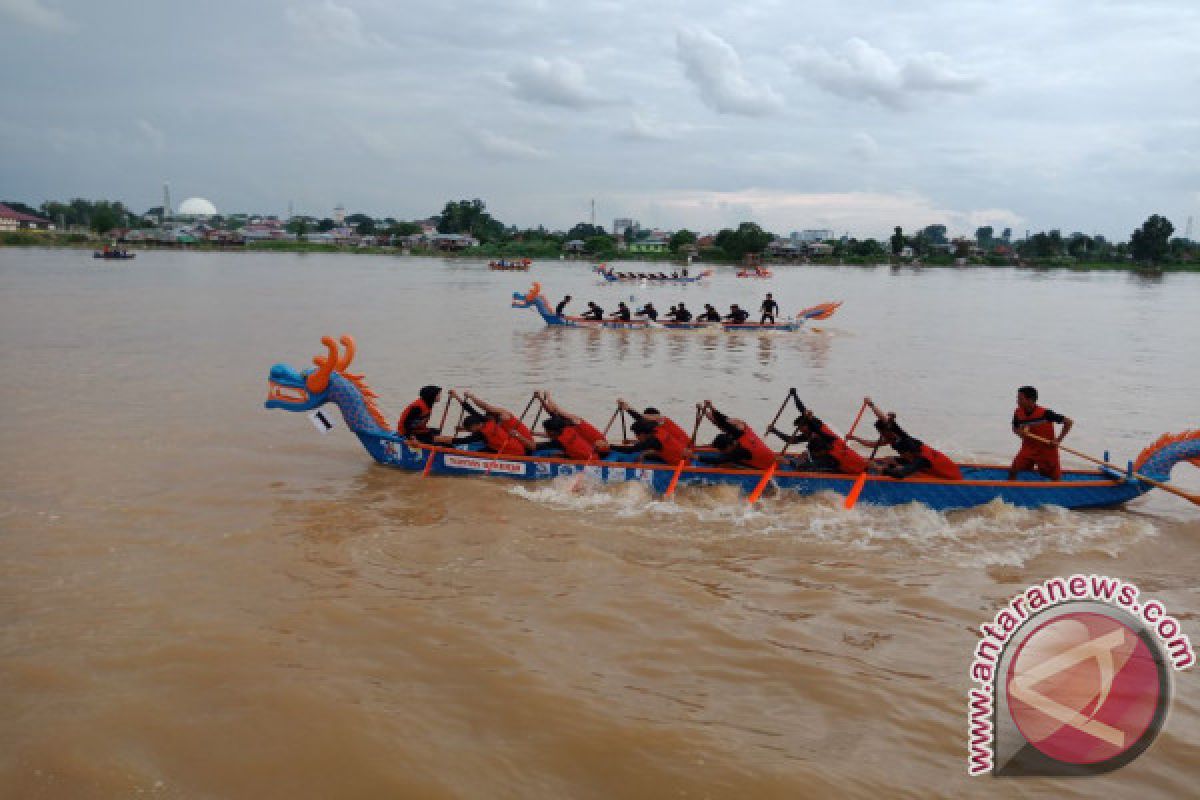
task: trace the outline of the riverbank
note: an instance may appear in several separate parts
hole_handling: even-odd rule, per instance
[[[392,246],[358,246],[300,241],[272,241],[237,244],[201,241],[184,244],[163,244],[155,242],[121,242],[121,248],[141,252],[165,251],[319,253],[338,253],[368,255],[404,255],[446,258],[529,258],[536,262],[551,261],[683,263],[683,259],[671,253],[617,253],[598,256],[568,254],[563,260],[557,247],[502,245],[487,245],[456,251],[428,249],[404,249]],[[1200,262],[1185,262],[1148,265],[1124,261],[1077,262],[1068,257],[1036,258],[1015,262],[992,259],[970,259],[965,264],[950,256],[911,260],[882,260],[874,257],[852,256],[838,257],[828,256],[798,260],[764,259],[763,265],[775,269],[814,266],[874,267],[884,265],[902,268],[1003,268],[1080,271],[1120,271],[1154,274],[1170,272],[1200,272]],[[0,247],[38,247],[92,250],[100,248],[112,240],[79,233],[59,234],[25,231],[0,232]],[[692,265],[741,266],[739,261],[705,250]]]

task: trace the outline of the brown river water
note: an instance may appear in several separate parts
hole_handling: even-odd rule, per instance
[[[1016,386],[1037,384],[1046,405],[1077,420],[1071,444],[1124,462],[1161,433],[1200,426],[1200,277],[973,269],[781,268],[773,281],[739,280],[725,267],[704,287],[602,286],[583,263],[536,263],[531,273],[490,272],[481,261],[337,255],[142,253],[132,262],[96,262],[84,252],[0,249],[3,489],[0,495],[0,797],[591,798],[877,796],[1194,796],[1200,753],[1200,687],[1195,670],[1178,674],[1168,725],[1148,754],[1105,778],[1012,780],[966,777],[966,694],[977,627],[1027,584],[1075,571],[1120,576],[1155,596],[1200,640],[1200,509],[1157,491],[1121,510],[1081,513],[993,506],[945,515],[916,507],[843,511],[835,498],[769,498],[749,511],[734,493],[689,488],[665,503],[636,486],[603,488],[410,475],[375,465],[343,426],[321,437],[303,415],[263,409],[268,369],[278,360],[305,367],[325,334],[353,333],[360,347],[356,362],[392,421],[423,383],[466,387],[518,411],[537,387],[603,425],[618,394],[690,422],[694,402],[704,398],[762,425],[792,385],[828,422],[845,431],[866,393],[900,412],[910,431],[955,456],[1007,462],[1016,446],[1008,426]],[[829,298],[846,301],[836,317],[804,333],[763,335],[553,330],[508,299],[537,279],[554,302],[565,292],[612,309],[618,300],[756,305],[770,289],[788,312]],[[1181,486],[1200,489],[1200,471],[1181,465],[1174,474]]]

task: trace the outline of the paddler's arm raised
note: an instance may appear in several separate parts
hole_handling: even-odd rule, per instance
[[[715,426],[724,432],[736,437],[741,435],[744,431],[746,426],[745,422],[741,420],[729,418],[716,409],[710,400],[706,400],[698,407]]]
[[[501,407],[492,405],[483,400],[468,390],[463,396],[463,405],[470,414],[473,410],[467,401],[472,401],[477,404],[487,414],[495,416],[501,423],[513,417],[512,413]]]

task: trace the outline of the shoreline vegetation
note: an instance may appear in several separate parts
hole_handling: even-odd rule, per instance
[[[121,249],[139,252],[161,251],[279,253],[336,253],[362,255],[400,255],[448,259],[465,258],[528,258],[538,261],[601,263],[607,261],[684,264],[685,259],[674,253],[606,253],[603,258],[587,255],[562,255],[560,249],[536,245],[523,247],[516,243],[477,246],[455,251],[378,245],[367,246],[301,241],[267,241],[230,244],[202,241],[181,245],[138,242],[121,242]],[[1168,272],[1200,272],[1200,263],[1168,263],[1149,266],[1131,261],[1080,261],[1068,256],[1022,258],[1018,261],[985,256],[963,259],[948,255],[932,255],[919,258],[903,258],[883,255],[861,256],[852,255],[830,256],[801,259],[766,257],[760,263],[774,267],[843,266],[949,267],[963,269],[977,268],[1059,269],[1073,271],[1118,271],[1153,274]],[[102,247],[111,241],[105,237],[79,233],[59,233],[36,231],[0,231],[0,247],[31,247],[92,250]],[[693,265],[743,266],[743,262],[718,252],[702,251],[691,260]]]

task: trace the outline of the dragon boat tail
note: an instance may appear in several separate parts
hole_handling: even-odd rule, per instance
[[[672,465],[644,463],[588,462],[541,456],[501,456],[446,447],[412,444],[392,432],[362,376],[347,372],[356,352],[353,338],[343,335],[339,343],[329,337],[322,338],[328,354],[314,358],[315,369],[298,370],[286,364],[276,364],[270,369],[266,408],[302,412],[332,403],[338,407],[345,423],[377,463],[410,471],[446,475],[485,476],[521,480],[544,480],[583,473],[601,483],[639,482],[658,494],[666,491],[675,469]],[[1182,461],[1200,467],[1200,430],[1161,436],[1122,472],[1107,468],[1065,471],[1062,480],[1054,481],[1023,473],[1017,481],[1006,481],[1007,467],[959,464],[965,479],[957,481],[915,476],[902,480],[881,476],[867,476],[858,501],[887,507],[918,502],[938,511],[970,508],[998,500],[1021,507],[1059,506],[1074,509],[1117,507],[1154,488],[1134,473],[1162,482],[1169,480],[1173,467]],[[805,495],[821,492],[848,493],[859,476],[778,470],[770,482],[777,490]],[[760,471],[687,465],[680,473],[679,484],[698,486],[733,484],[749,493],[762,478]]]

